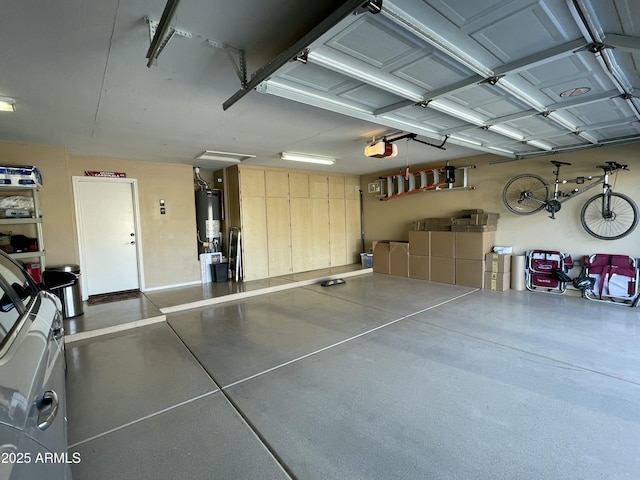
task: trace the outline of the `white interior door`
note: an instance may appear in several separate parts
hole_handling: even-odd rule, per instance
[[[81,265],[81,275],[85,297],[93,295],[136,289],[140,289],[138,233],[136,218],[137,214],[135,188],[135,180],[123,179],[97,179],[90,177],[74,177],[74,188],[80,245]]]

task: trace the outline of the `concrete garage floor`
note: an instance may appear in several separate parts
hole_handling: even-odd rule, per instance
[[[74,479],[448,479],[634,479],[640,466],[640,310],[592,302],[574,297],[512,291],[501,293],[369,273],[348,279],[345,285],[326,288],[314,284],[165,315],[167,321],[68,344],[68,411],[70,452],[80,452],[82,462],[73,466]]]

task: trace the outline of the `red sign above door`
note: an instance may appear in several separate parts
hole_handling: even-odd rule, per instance
[[[122,172],[97,171],[86,171],[84,172],[85,176],[96,177],[101,177],[122,178],[126,178],[126,173]]]

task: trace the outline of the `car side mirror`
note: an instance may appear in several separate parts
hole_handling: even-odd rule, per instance
[[[13,301],[9,295],[5,292],[0,299],[0,311],[5,312],[12,310],[15,306]],[[29,291],[19,284],[14,282],[11,287],[21,300],[27,299],[30,295]]]

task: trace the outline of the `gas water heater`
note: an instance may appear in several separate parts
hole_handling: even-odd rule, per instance
[[[222,252],[222,242],[221,221],[223,218],[223,194],[222,190],[214,189],[209,188],[208,184],[200,177],[198,168],[194,169],[197,184],[200,189],[195,191],[196,220],[198,244],[198,253]]]

